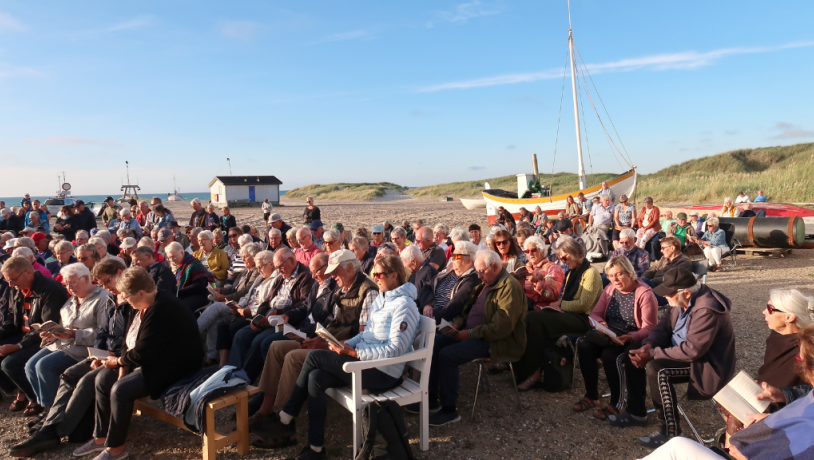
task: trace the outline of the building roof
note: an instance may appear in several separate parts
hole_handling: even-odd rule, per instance
[[[249,185],[281,185],[282,183],[279,179],[272,175],[273,176],[217,176],[207,185],[210,187],[218,180],[226,186]]]

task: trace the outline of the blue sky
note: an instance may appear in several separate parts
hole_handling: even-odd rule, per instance
[[[568,31],[567,1],[276,1],[248,2],[138,1],[29,2],[0,0],[0,196],[52,193],[57,174],[64,169],[77,194],[114,193],[119,187],[126,159],[146,192],[169,192],[175,173],[182,191],[203,191],[214,174],[228,174],[227,157],[232,159],[233,174],[274,174],[284,182],[283,190],[311,183],[386,181],[412,186],[530,172],[530,154],[537,153],[542,171],[576,171],[573,113],[568,82],[561,117],[557,158],[553,160]],[[633,162],[644,174],[683,160],[733,149],[814,141],[814,96],[810,85],[814,62],[813,1],[669,2],[573,0],[572,17],[576,43]],[[622,172],[585,98],[590,160],[585,147],[587,172]]]

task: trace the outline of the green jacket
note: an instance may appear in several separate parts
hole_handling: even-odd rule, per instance
[[[506,359],[513,362],[519,360],[524,353],[526,344],[526,327],[524,321],[528,307],[523,288],[516,279],[504,270],[494,286],[488,293],[485,301],[484,310],[485,324],[471,329],[469,334],[472,339],[484,339],[490,343],[490,354],[492,359]],[[463,313],[454,320],[459,329],[465,325],[469,314],[472,308],[485,285],[482,283],[475,288],[464,306]]]

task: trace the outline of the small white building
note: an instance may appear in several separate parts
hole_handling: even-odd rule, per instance
[[[278,205],[280,197],[279,186],[283,183],[274,176],[216,176],[209,184],[212,203],[219,207],[226,205],[256,203],[261,203],[267,198],[273,205]]]

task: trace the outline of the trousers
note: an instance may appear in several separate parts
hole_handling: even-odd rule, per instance
[[[274,341],[269,348],[258,386],[264,397],[273,399],[273,412],[279,412],[290,397],[307,355],[312,350],[306,349],[300,349],[297,342],[290,340]]]
[[[439,394],[441,406],[453,407],[457,405],[459,386],[459,366],[477,359],[490,357],[490,346],[488,341],[480,339],[474,339],[458,342],[444,334],[437,333],[435,339],[430,374],[429,391],[433,398]]]
[[[53,351],[43,348],[28,360],[25,366],[25,372],[31,386],[36,397],[36,402],[42,406],[47,407],[51,406],[54,401],[60,381],[60,375],[71,366],[77,363],[77,360],[61,351]]]
[[[95,384],[96,408],[94,434],[95,438],[107,438],[104,446],[116,448],[124,445],[132,415],[135,400],[150,395],[145,389],[144,378],[140,369],[135,370],[108,386],[109,379],[100,377],[109,372],[118,374],[118,369],[107,369],[96,377]]]
[[[235,367],[241,369],[246,365],[249,354],[252,349],[257,349],[265,338],[273,334],[277,334],[274,328],[270,327],[257,332],[252,329],[250,325],[238,330],[234,337],[227,364]]]
[[[586,389],[586,397],[592,400],[599,400],[598,381],[599,370],[597,364],[597,358],[602,361],[607,381],[611,391],[610,406],[619,407],[619,402],[622,397],[622,392],[625,387],[622,382],[638,379],[639,381],[636,387],[643,388],[646,380],[645,370],[637,368],[630,362],[628,355],[629,350],[640,348],[641,344],[637,342],[631,342],[623,346],[613,344],[605,347],[583,340],[579,346],[579,362]],[[629,391],[624,402],[626,403],[627,411],[636,416],[646,416],[645,400],[647,395],[643,392],[636,393]]]
[[[705,257],[706,257],[710,266],[715,265],[721,265],[722,259],[722,248],[714,246],[708,246],[703,249]]]
[[[7,393],[11,393],[17,390],[17,386],[11,378],[4,372],[0,370],[0,391],[1,390]],[[16,335],[0,340],[0,345],[13,344],[19,343],[22,338],[23,334],[16,334]],[[0,357],[0,369],[2,368],[2,361],[7,357]]]
[[[223,302],[217,302],[208,306],[197,319],[200,334],[206,334],[206,352],[207,358],[214,359],[218,358],[217,341],[219,324],[226,322],[229,317],[231,311],[227,305]]]
[[[308,404],[309,423],[308,440],[310,445],[320,447],[324,445],[324,429],[327,413],[327,396],[324,390],[350,385],[353,377],[341,368],[344,363],[359,360],[350,356],[338,354],[328,350],[312,350],[307,356],[290,398],[284,406],[283,411],[288,414],[294,416],[298,415],[302,406],[307,400]],[[401,378],[393,377],[374,368],[362,370],[362,388],[378,392],[387,390],[399,384]]]
[[[43,423],[44,426],[55,425],[58,436],[63,437],[71,434],[86,412],[93,409],[95,398],[95,379],[104,379],[104,385],[111,387],[115,383],[118,376],[116,372],[102,372],[106,369],[103,366],[95,369],[90,369],[91,359],[80,361],[80,362],[70,367],[62,374],[60,384],[53,404]]]
[[[690,372],[689,363],[665,359],[650,360],[645,367],[646,371],[646,379],[654,406],[662,415],[661,433],[669,437],[677,436],[681,433],[680,426],[677,399],[674,384],[689,382]],[[645,388],[632,388],[629,381],[628,386],[628,394],[644,394]]]
[[[582,336],[591,328],[584,315],[567,312],[560,312],[552,310],[528,311],[525,320],[527,331],[527,342],[525,351],[516,368],[518,372],[517,378],[521,382],[529,377],[542,367],[545,350],[554,344],[559,337],[565,334]]]
[[[31,357],[41,350],[38,346],[32,345],[21,349],[5,357],[0,365],[3,372],[26,397],[29,401],[33,402],[37,401],[37,396],[28,379],[25,368],[27,363]]]

